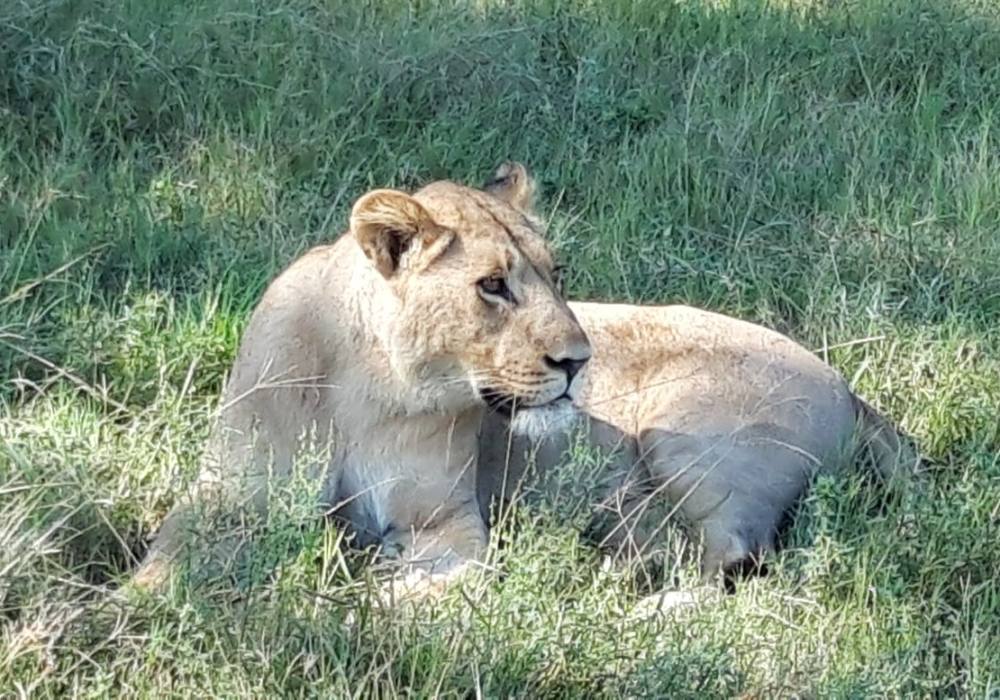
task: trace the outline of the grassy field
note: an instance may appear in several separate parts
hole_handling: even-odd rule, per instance
[[[428,697],[1000,697],[1000,10],[992,0],[414,0],[5,0],[0,15],[0,697],[215,696]],[[602,567],[599,553],[579,538],[575,522],[527,509],[501,564],[506,575],[409,617],[364,609],[371,575],[341,554],[334,530],[292,508],[263,534],[259,551],[281,566],[244,590],[179,590],[162,598],[116,603],[105,591],[123,581],[148,537],[195,470],[217,396],[250,310],[269,277],[305,248],[338,235],[355,198],[374,186],[414,187],[441,176],[476,183],[508,156],[533,167],[554,240],[571,268],[571,297],[690,303],[774,326],[820,352],[868,399],[913,435],[934,464],[920,488],[878,489],[857,472],[819,482],[767,576],[746,581],[735,594],[682,615],[631,623],[626,613],[643,591],[630,571]],[[343,625],[349,607],[364,612],[354,627]]]

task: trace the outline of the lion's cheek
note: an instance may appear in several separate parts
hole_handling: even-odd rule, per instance
[[[539,362],[545,353],[538,338],[531,334],[529,324],[518,322],[510,325],[497,337],[493,345],[493,360],[496,367],[514,368],[520,370],[536,369],[535,365]]]

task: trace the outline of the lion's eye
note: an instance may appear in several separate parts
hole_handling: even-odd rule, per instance
[[[482,294],[501,298],[509,302],[513,302],[513,296],[509,288],[505,277],[498,275],[493,275],[479,280],[477,284]]]

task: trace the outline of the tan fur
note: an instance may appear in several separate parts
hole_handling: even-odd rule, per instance
[[[319,488],[319,507],[347,519],[362,542],[380,543],[418,571],[446,573],[480,557],[488,537],[475,497],[477,433],[485,407],[479,391],[491,388],[528,406],[548,403],[575,389],[570,376],[552,361],[586,361],[590,353],[587,339],[552,282],[552,258],[534,220],[523,211],[530,186],[522,166],[504,165],[487,192],[441,181],[412,194],[379,189],[359,199],[352,212],[350,233],[304,254],[272,282],[251,317],[225,390],[217,426],[193,492],[169,514],[134,580],[141,585],[159,586],[182,560],[193,530],[203,529],[200,513],[210,500],[224,510],[264,512],[267,489],[283,482],[299,467]],[[492,274],[504,276],[517,303],[484,297],[476,283]],[[230,556],[234,542],[218,545],[217,558]]]
[[[772,330],[721,315],[684,306],[655,307],[571,302],[570,306],[591,340],[594,356],[584,371],[576,405],[582,413],[574,419],[559,418],[551,430],[539,429],[540,421],[525,414],[554,413],[545,409],[522,412],[515,418],[513,436],[505,419],[489,414],[482,429],[479,492],[485,513],[498,494],[513,492],[532,460],[541,474],[565,463],[569,429],[579,429],[607,453],[608,473],[593,496],[598,513],[617,512],[618,519],[603,528],[605,544],[635,554],[646,550],[660,525],[644,526],[639,517],[653,505],[666,503],[671,516],[688,525],[693,538],[702,544],[702,569],[707,578],[773,550],[779,524],[819,471],[841,468],[860,447],[868,450],[882,476],[891,477],[900,464],[914,464],[895,430],[851,392],[841,376],[806,349]]]

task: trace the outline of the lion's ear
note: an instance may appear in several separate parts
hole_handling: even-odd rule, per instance
[[[484,187],[486,191],[517,209],[529,215],[533,213],[533,203],[535,191],[535,182],[523,164],[509,160],[498,167],[493,177]]]
[[[386,278],[392,277],[401,267],[424,268],[445,251],[454,236],[451,232],[437,225],[422,205],[409,195],[393,190],[375,190],[361,197],[353,207],[350,222],[351,231],[361,248],[377,270]]]

